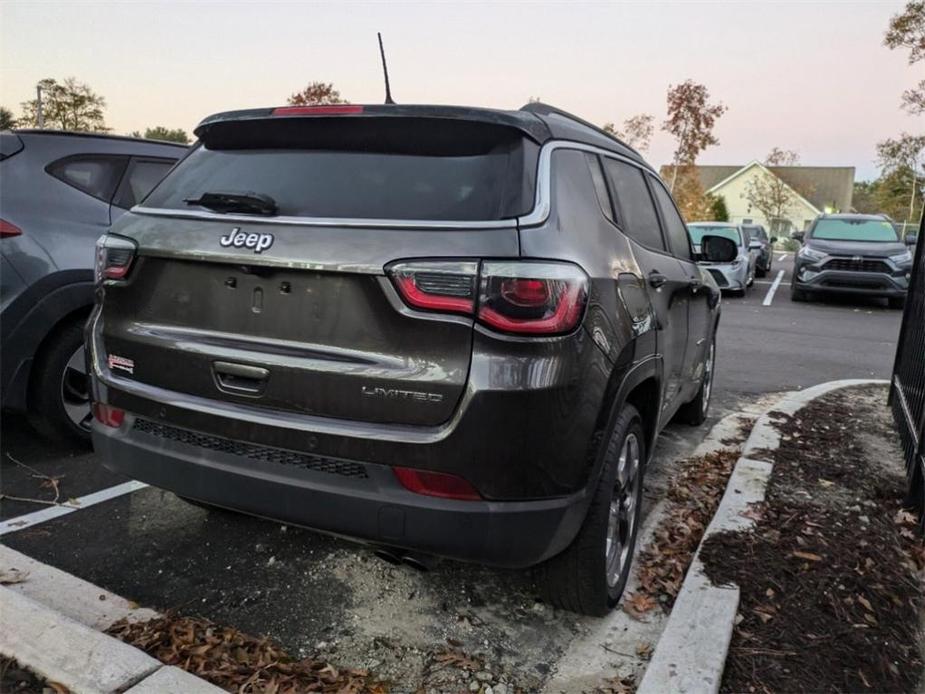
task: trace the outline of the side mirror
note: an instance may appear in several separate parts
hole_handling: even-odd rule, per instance
[[[791,238],[802,243],[805,238],[805,232],[801,231],[795,231],[791,233]]]
[[[730,239],[724,237],[713,235],[704,235],[701,240],[701,248],[700,259],[704,261],[716,263],[726,263],[734,261],[738,256],[738,247],[736,243]]]
[[[917,244],[918,236],[917,234],[908,234],[905,239],[905,243],[910,246],[914,246]]]
[[[771,244],[775,244],[779,240],[778,237],[772,236],[771,238],[770,236],[769,243]]]

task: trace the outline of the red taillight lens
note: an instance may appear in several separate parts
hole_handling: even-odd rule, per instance
[[[447,313],[475,314],[480,323],[499,331],[529,335],[556,335],[571,332],[581,321],[588,295],[588,277],[578,266],[566,263],[512,262],[487,261],[480,263],[469,261],[408,261],[388,266],[387,271],[405,302],[414,308]],[[480,289],[477,305],[475,288],[477,277]]]
[[[5,220],[0,219],[0,238],[5,238],[18,236],[22,234],[22,230],[15,225]]]
[[[474,313],[478,266],[477,262],[406,262],[390,266],[387,270],[399,292],[407,304],[415,308],[435,311],[468,314]]]
[[[93,403],[92,409],[95,418],[104,425],[113,428],[117,428],[122,425],[125,415],[125,411],[102,403]]]
[[[97,241],[96,252],[96,278],[98,282],[104,280],[121,280],[126,278],[132,265],[136,252],[136,246],[131,240],[115,237],[103,236]]]
[[[588,284],[587,276],[577,266],[557,263],[501,262],[484,262],[481,269],[481,287],[477,317],[483,324],[500,331],[520,334],[551,335],[568,333],[575,329],[581,320],[587,300]]]
[[[450,474],[418,470],[402,467],[394,467],[393,471],[396,477],[405,488],[412,492],[424,495],[436,497],[463,500],[480,500],[481,496],[475,488],[463,478]]]
[[[272,116],[322,115],[345,115],[362,113],[365,108],[361,105],[348,105],[327,105],[305,106],[290,106],[274,108],[272,111]]]

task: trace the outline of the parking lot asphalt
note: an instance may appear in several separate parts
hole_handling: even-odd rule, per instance
[[[565,649],[582,619],[570,614],[551,619],[549,610],[536,609],[536,591],[529,572],[510,572],[444,562],[425,575],[387,564],[349,542],[226,512],[205,511],[157,489],[144,488],[36,525],[6,532],[0,540],[18,550],[138,602],[161,610],[175,608],[276,638],[294,654],[320,653],[346,665],[378,667],[422,667],[427,644],[444,642],[447,637],[490,648],[511,667],[529,670],[540,681],[557,655]],[[776,254],[772,274],[759,280],[745,298],[724,298],[718,346],[714,402],[710,420],[703,428],[669,425],[656,451],[647,484],[647,507],[658,502],[675,461],[690,453],[720,416],[742,410],[770,394],[843,378],[889,378],[901,316],[883,302],[841,299],[799,304],[789,301],[789,273],[793,259]],[[7,416],[2,420],[2,490],[5,495],[42,500],[54,499],[56,483],[61,499],[76,498],[127,481],[102,469],[92,452],[78,446],[51,445],[39,438],[21,417]],[[35,502],[3,500],[3,520],[47,508]]]

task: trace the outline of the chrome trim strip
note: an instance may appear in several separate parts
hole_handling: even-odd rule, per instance
[[[334,218],[283,216],[268,217],[236,214],[224,214],[195,210],[182,210],[158,208],[150,208],[137,205],[129,210],[134,214],[149,216],[256,224],[304,226],[418,229],[492,229],[516,227],[517,219],[506,219],[491,221],[463,221],[405,220]]]
[[[642,165],[637,161],[606,149],[595,146],[568,140],[555,140],[544,145],[540,150],[534,208],[530,213],[517,219],[520,228],[540,225],[546,222],[551,211],[551,160],[553,152],[559,149],[570,149],[592,153],[622,161],[644,171],[655,172]]]

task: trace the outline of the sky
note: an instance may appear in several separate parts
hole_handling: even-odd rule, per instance
[[[891,51],[881,44],[890,16],[903,10],[902,0],[855,2],[424,2],[191,2],[53,2],[5,0],[0,5],[0,103],[19,115],[21,102],[33,97],[38,79],[76,77],[106,98],[106,122],[117,134],[159,125],[191,131],[206,114],[233,109],[279,105],[310,81],[333,82],[345,98],[354,103],[381,103],[384,93],[375,32],[383,32],[394,98],[399,103],[461,104],[509,109],[521,107],[532,96],[599,124],[646,112],[663,122],[667,87],[689,78],[708,86],[712,97],[729,107],[715,131],[720,143],[701,154],[700,163],[732,165],[763,158],[773,146],[797,151],[804,165],[856,166],[858,181],[877,175],[875,143],[904,131],[925,132],[925,118],[908,116],[899,107],[901,93],[925,76],[922,66],[909,67],[906,51]],[[670,161],[674,143],[665,132],[657,132],[647,157],[656,167]]]

